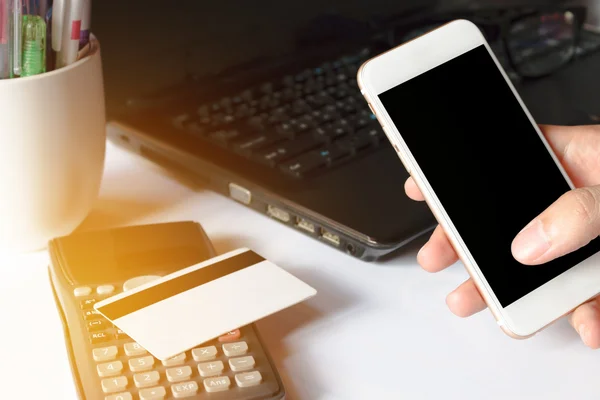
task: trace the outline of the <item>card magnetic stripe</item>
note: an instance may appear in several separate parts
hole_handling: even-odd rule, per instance
[[[265,260],[264,258],[252,251],[246,251],[235,256],[222,260],[218,262],[156,285],[98,308],[98,311],[111,320],[115,320],[186,291],[249,267]]]

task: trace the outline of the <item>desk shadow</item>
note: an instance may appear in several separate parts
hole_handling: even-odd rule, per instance
[[[170,203],[162,202],[141,202],[137,200],[125,198],[99,198],[95,203],[93,208],[86,218],[77,228],[74,232],[80,232],[113,228],[118,227],[125,226],[148,215],[155,213],[170,205]]]
[[[292,274],[317,290],[317,295],[313,298],[276,313],[261,320],[257,324],[268,351],[272,357],[281,375],[286,392],[286,400],[315,399],[321,394],[329,390],[327,382],[321,382],[318,374],[311,369],[309,365],[303,366],[296,366],[289,374],[285,365],[285,360],[293,356],[293,352],[286,346],[285,342],[295,335],[305,336],[318,334],[319,326],[324,323],[330,323],[334,319],[339,319],[344,314],[348,314],[360,306],[361,302],[357,295],[343,288],[329,276],[312,269],[294,269]]]

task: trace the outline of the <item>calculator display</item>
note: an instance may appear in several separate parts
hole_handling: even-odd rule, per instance
[[[184,266],[194,265],[197,261],[210,258],[210,247],[198,239],[198,233],[194,224],[179,226],[175,225],[171,227],[167,226],[155,231],[146,227],[131,227],[120,229],[86,233],[64,238],[61,243],[61,249],[62,257],[69,262],[64,263],[67,269],[66,274],[72,284],[87,284],[108,281],[122,281],[136,276],[145,275],[150,271],[157,273],[166,274],[180,269]]]

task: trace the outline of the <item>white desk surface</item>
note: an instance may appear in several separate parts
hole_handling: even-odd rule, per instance
[[[86,230],[135,224],[192,219],[201,222],[220,253],[244,246],[251,247],[320,291],[315,298],[260,321],[258,326],[282,375],[290,400],[417,399],[598,399],[600,395],[600,354],[584,347],[565,321],[561,321],[532,339],[517,342],[503,334],[487,311],[469,319],[456,318],[445,308],[445,295],[468,276],[460,264],[432,276],[419,268],[415,260],[417,245],[383,263],[365,263],[334,250],[217,194],[174,178],[171,173],[137,156],[109,144],[107,149],[106,170],[100,196],[95,207],[79,229]],[[16,256],[0,255],[0,349],[2,357],[0,372],[0,399],[51,399],[68,400],[76,398],[60,322],[51,293],[47,275],[48,255],[44,252]]]

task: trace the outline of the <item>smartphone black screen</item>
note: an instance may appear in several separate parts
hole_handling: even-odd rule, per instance
[[[518,232],[534,218],[570,188],[530,121],[485,47],[482,45],[382,93],[379,97],[409,148],[502,306],[506,307],[600,250],[600,243],[598,239],[575,252],[543,265],[527,266],[515,261],[511,252],[511,243]]]

